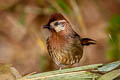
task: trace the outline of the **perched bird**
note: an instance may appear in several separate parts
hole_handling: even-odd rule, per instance
[[[49,29],[48,30],[51,32],[51,36],[47,39],[47,46],[48,52],[51,57],[56,64],[60,67],[60,69],[65,66],[70,65],[72,65],[76,63],[80,63],[79,62],[83,55],[83,47],[86,46],[90,45],[91,44],[95,44],[95,40],[88,38],[82,38],[72,29],[71,25],[68,21],[63,15],[59,13],[56,13],[52,15],[51,16],[47,24],[42,27]]]

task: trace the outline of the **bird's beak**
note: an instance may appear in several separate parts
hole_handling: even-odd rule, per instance
[[[43,28],[45,28],[49,29],[49,26],[47,25],[43,25]]]
[[[43,25],[43,28],[48,28],[46,29],[52,30],[53,28],[52,27],[47,25]]]

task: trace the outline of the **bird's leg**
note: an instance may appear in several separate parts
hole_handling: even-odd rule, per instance
[[[62,67],[60,65],[59,70],[62,70]]]
[[[63,66],[61,63],[59,66],[59,70],[62,70]]]
[[[68,66],[60,65],[59,66],[59,70],[61,70],[67,68],[72,68],[72,65],[66,65]]]

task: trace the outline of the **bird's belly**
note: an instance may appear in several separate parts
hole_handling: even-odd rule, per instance
[[[76,47],[78,48],[74,48],[67,50],[69,49],[65,50],[66,49],[54,51],[52,54],[53,58],[53,61],[58,65],[71,65],[79,62],[81,58],[83,53],[83,49],[80,47]]]

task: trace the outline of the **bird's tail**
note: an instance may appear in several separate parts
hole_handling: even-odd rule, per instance
[[[96,44],[96,41],[92,39],[88,38],[83,38],[81,39],[81,43],[83,46],[87,46],[92,44]]]

